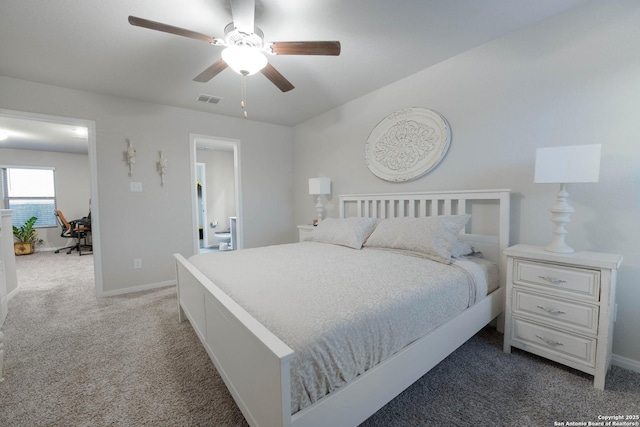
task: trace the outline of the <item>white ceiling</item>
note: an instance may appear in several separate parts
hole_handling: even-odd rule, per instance
[[[256,0],[256,25],[263,29],[266,41],[340,40],[343,52],[337,57],[311,56],[269,56],[269,62],[296,87],[290,92],[282,93],[260,73],[247,78],[247,109],[251,120],[284,125],[294,125],[486,42],[582,4],[583,0]],[[222,48],[188,38],[132,26],[127,21],[129,14],[221,38],[224,28],[232,19],[228,0],[192,0],[181,2],[170,0],[1,0],[0,5],[0,75],[48,84],[175,106],[241,118],[241,77],[228,68],[208,83],[193,82],[193,78],[218,59]],[[200,93],[224,98],[218,105],[195,102]]]
[[[23,118],[5,115],[0,110],[0,148],[13,148],[46,151],[52,151],[87,154],[88,150],[88,139],[87,135],[88,129],[84,126],[65,123],[58,123],[30,118]]]

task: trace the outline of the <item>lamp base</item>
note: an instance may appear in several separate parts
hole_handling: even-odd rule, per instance
[[[570,247],[563,242],[559,243],[558,245],[555,241],[550,244],[544,247],[544,250],[547,251],[557,253],[563,253],[567,254],[575,252],[573,248]]]
[[[565,184],[561,184],[560,190],[556,196],[556,202],[549,210],[552,215],[551,221],[555,224],[554,232],[554,240],[544,248],[546,251],[558,253],[573,253],[574,249],[568,246],[565,242],[565,237],[568,233],[564,225],[571,221],[570,218],[571,213],[576,212],[568,202],[568,194],[565,189]]]
[[[324,207],[322,203],[321,196],[318,196],[316,205],[315,205],[317,213],[317,223],[319,223],[323,220],[324,216]]]

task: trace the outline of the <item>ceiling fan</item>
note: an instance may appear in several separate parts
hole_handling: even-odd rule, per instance
[[[199,82],[207,82],[228,67],[245,77],[259,71],[284,93],[295,87],[279,72],[269,63],[264,53],[276,55],[320,55],[339,56],[341,49],[340,41],[301,41],[265,42],[263,33],[254,23],[255,9],[255,0],[230,0],[233,21],[224,28],[224,38],[214,38],[201,33],[153,21],[129,15],[128,21],[132,25],[173,34],[207,42],[213,45],[226,47],[221,53],[222,57],[192,80]]]

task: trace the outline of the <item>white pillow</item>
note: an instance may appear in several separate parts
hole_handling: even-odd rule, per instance
[[[454,245],[451,251],[451,257],[459,259],[473,254],[475,253],[473,246],[466,241],[458,240]]]
[[[451,252],[460,232],[465,226],[471,215],[453,215],[449,216],[435,216],[419,218],[393,218],[381,220],[363,246],[370,248],[382,248],[409,251],[413,255],[419,255],[442,263],[449,264],[451,260]]]
[[[360,249],[372,232],[378,223],[378,219],[370,218],[351,217],[349,218],[327,218],[320,222],[314,230],[312,234],[311,240],[319,242],[328,243],[350,247],[356,249]]]

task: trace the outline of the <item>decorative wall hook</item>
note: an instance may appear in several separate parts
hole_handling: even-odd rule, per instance
[[[164,175],[166,174],[167,160],[164,156],[163,154],[163,150],[159,150],[159,160],[157,163],[157,170],[161,177],[161,185],[164,185]]]
[[[129,176],[132,176],[133,172],[133,165],[135,164],[136,156],[136,151],[133,147],[130,140],[127,137],[126,141],[128,145],[128,149],[124,152],[125,158],[125,160],[129,167]]]

